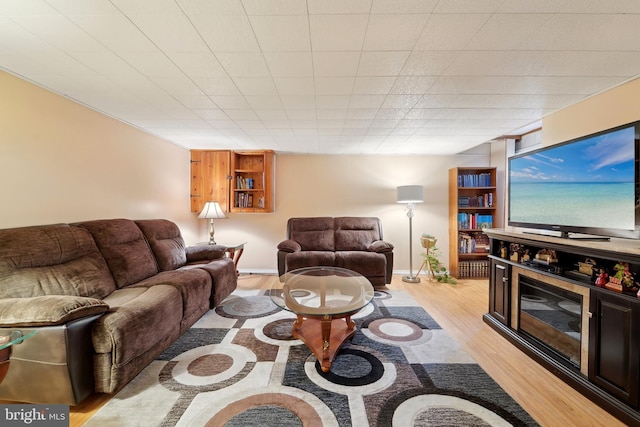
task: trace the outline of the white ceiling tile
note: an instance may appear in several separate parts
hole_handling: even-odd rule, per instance
[[[493,13],[503,6],[504,0],[475,0],[471,1],[467,0],[448,0],[444,2],[440,1],[434,8],[433,13],[445,14],[456,13]],[[521,0],[511,0],[506,3],[512,3],[515,1],[523,1]]]
[[[420,14],[431,13],[439,2],[438,0],[373,0],[371,13],[378,14],[401,14],[416,13]]]
[[[315,90],[317,95],[347,95],[352,93],[355,77],[317,77],[315,80]]]
[[[352,95],[348,108],[355,109],[380,108],[385,99],[385,95]]]
[[[226,115],[229,118],[237,122],[241,121],[259,121],[259,118],[253,109],[227,109],[226,111],[225,109]],[[222,116],[217,118],[223,118]]]
[[[347,76],[355,76],[357,72],[360,56],[360,52],[313,52],[313,62],[314,76],[336,76],[340,77]]]
[[[376,123],[378,119],[390,120],[397,120],[401,119],[407,115],[411,110],[408,108],[382,108],[377,111],[376,117]]]
[[[373,108],[348,108],[346,118],[348,120],[364,120],[373,119],[378,111],[377,109]]]
[[[460,50],[466,48],[479,31],[485,24],[491,15],[487,14],[441,14],[437,15],[432,15],[429,20],[415,45],[415,49],[420,50]],[[503,33],[503,38],[510,39],[510,35],[506,36],[507,33]]]
[[[403,75],[419,75],[426,76],[443,74],[448,67],[455,59],[459,53],[458,51],[413,51],[410,55],[400,74]]]
[[[189,15],[188,17],[211,50],[215,52],[255,52],[259,51],[259,46],[247,17],[243,15]]]
[[[305,77],[301,78],[284,77],[282,78],[274,78],[274,80],[277,90],[280,95],[315,95],[314,79]]]
[[[228,109],[245,109],[250,107],[246,100],[243,96],[238,96],[216,95],[214,96],[209,96],[212,101],[221,109],[225,110]]]
[[[347,1],[341,0],[307,0],[307,5],[310,15],[323,14],[356,14],[369,13],[371,9],[372,0],[351,0]]]
[[[229,76],[234,77],[269,77],[270,75],[268,68],[261,54],[260,53],[242,52],[217,52],[216,57]]]
[[[340,95],[316,95],[316,105],[318,109],[324,108],[333,109],[337,109],[348,108],[351,98],[350,96]]]
[[[211,109],[217,106],[212,102],[210,98],[205,95],[174,94],[175,98],[184,105],[191,110],[196,109]]]
[[[277,77],[313,77],[313,64],[311,52],[265,52],[264,57],[272,76]]]
[[[376,51],[387,50],[409,50],[413,49],[430,15],[422,14],[393,14],[391,15],[371,15],[369,21],[363,48],[365,50],[372,50]]]
[[[356,77],[355,84],[353,90],[353,94],[385,94],[389,93],[395,81],[395,77]]]
[[[223,77],[206,77],[208,78],[199,77],[191,79],[196,86],[206,95],[241,95],[241,94],[236,84],[231,78],[225,76]]]
[[[260,77],[235,77],[233,80],[240,91],[244,95],[276,96],[277,94],[276,88],[273,79]]]
[[[281,101],[279,97],[275,95],[273,96],[250,95],[245,97],[247,102],[251,107],[251,108],[265,110],[278,109],[282,109],[284,108]]]
[[[398,76],[389,92],[395,94],[425,94],[438,78],[434,76]]]
[[[187,14],[206,17],[215,16],[244,15],[243,3],[239,0],[176,0],[177,3]],[[144,0],[148,2],[153,2],[153,0]],[[118,0],[124,2],[129,0]]]
[[[306,15],[307,7],[305,0],[241,0],[247,15]]]
[[[194,112],[200,117],[205,120],[209,120],[224,119],[228,117],[227,112],[219,109],[194,109]]]
[[[344,120],[346,116],[347,109],[321,109],[317,111],[317,120],[335,120],[337,119]]]
[[[408,51],[374,51],[362,52],[358,69],[357,75],[362,76],[395,76],[400,73],[406,62],[411,52],[407,50]]]
[[[261,49],[266,52],[299,52],[310,51],[309,23],[306,15],[288,15],[286,16],[250,16],[250,20],[252,28],[256,36]]]
[[[364,42],[369,16],[364,14],[357,15],[309,15],[311,39],[311,47],[314,52],[323,51],[361,51]]]
[[[201,53],[193,53],[171,52],[168,55],[169,59],[183,72],[187,75],[193,78],[208,77],[221,77],[227,75],[225,71],[215,56],[211,52]]]
[[[388,95],[383,103],[382,108],[412,108],[419,100],[421,96],[419,95]]]
[[[103,45],[116,52],[122,53],[143,52],[156,52],[157,49],[146,35],[142,32],[126,17],[122,15],[75,15],[70,18],[82,29]]]
[[[292,123],[296,121],[311,121],[311,120],[315,121],[317,117],[317,113],[314,107],[313,109],[309,109],[287,110],[287,114]]]
[[[546,14],[497,14],[490,17],[468,43],[466,49],[489,51],[490,50],[503,50],[524,49],[527,40],[533,37],[537,37],[538,30],[553,16]]]
[[[281,95],[280,98],[283,105],[287,110],[303,110],[312,109],[316,107],[316,100],[315,96],[311,95]]]
[[[208,48],[206,44],[190,22],[184,15],[168,14],[155,14],[151,15],[129,15],[135,25],[142,30],[151,41],[158,47],[166,52],[207,52]]]

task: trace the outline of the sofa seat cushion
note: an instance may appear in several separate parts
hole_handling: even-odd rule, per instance
[[[196,268],[205,271],[210,275],[212,282],[212,289],[209,302],[209,308],[216,308],[222,301],[236,289],[237,285],[237,272],[233,260],[227,257],[223,257],[204,264],[189,264],[182,269],[189,269]]]
[[[0,300],[0,327],[33,327],[42,326],[63,325],[76,319],[92,316],[106,312],[109,307],[105,302],[93,298],[52,295],[27,298],[8,298]]]
[[[320,217],[318,218],[290,218],[288,221],[288,230],[290,230],[289,239],[294,240],[299,243],[303,251],[335,251],[334,234],[334,219],[331,217]]]
[[[155,258],[142,232],[134,221],[126,219],[109,219],[82,222],[77,225],[88,230],[92,235],[97,245],[105,259],[115,279],[117,287],[121,288],[143,280],[159,272]]]
[[[336,253],[328,251],[303,251],[292,253],[286,255],[286,261],[287,271],[289,271],[301,268],[317,266],[335,266],[335,261]]]
[[[381,277],[384,279],[386,272],[386,258],[384,254],[371,252],[355,251],[337,251],[335,257],[335,266],[355,271],[367,277]]]
[[[101,299],[117,288],[110,271],[89,231],[64,224],[50,225],[0,230],[0,298],[9,298],[30,297],[46,295],[67,295]]]
[[[154,350],[158,343],[165,343],[178,337],[180,333],[180,324],[182,316],[182,303],[179,291],[175,287],[168,285],[157,285],[152,287],[130,287],[117,290],[107,297],[105,301],[110,307],[109,311],[95,321],[92,333],[92,342],[96,353],[111,353],[110,359],[113,368],[117,369],[143,354]],[[102,373],[96,376],[104,376]]]

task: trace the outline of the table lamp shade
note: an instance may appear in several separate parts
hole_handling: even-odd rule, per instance
[[[397,203],[420,203],[424,201],[424,193],[423,186],[419,185],[408,185],[406,186],[401,186],[397,187]]]
[[[204,207],[198,217],[200,219],[222,219],[227,218],[219,203],[215,201],[206,202]]]

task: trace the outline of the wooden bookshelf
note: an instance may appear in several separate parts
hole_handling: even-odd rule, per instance
[[[496,227],[498,204],[496,186],[496,168],[490,167],[461,167],[449,169],[449,274],[458,278],[480,278],[489,276],[489,238],[481,231],[485,228]]]

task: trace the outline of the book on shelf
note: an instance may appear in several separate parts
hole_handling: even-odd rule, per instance
[[[458,175],[458,187],[491,187],[491,173],[469,174],[464,174]]]
[[[482,207],[484,208],[489,207],[493,207],[493,193],[484,193],[486,194],[475,196],[459,196],[458,201],[458,207],[464,208],[475,207]]]
[[[493,222],[493,215],[475,213],[471,213],[459,212],[458,215],[458,228],[462,230],[489,228],[492,228]]]

